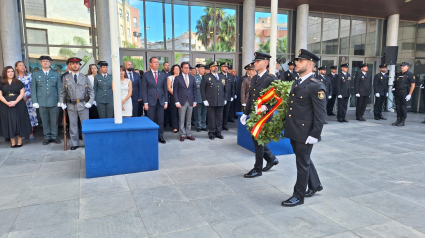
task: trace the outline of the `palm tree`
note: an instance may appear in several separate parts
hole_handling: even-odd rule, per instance
[[[219,43],[220,42],[224,43],[228,47],[222,51],[226,52],[233,52],[235,51],[236,37],[236,16],[234,15],[229,15],[224,18],[218,25],[219,35],[217,39]],[[219,51],[218,48],[217,51]]]
[[[206,15],[201,16],[200,20],[197,20],[196,31],[197,29],[196,33],[198,38],[202,43],[202,44],[205,48],[209,49],[210,46],[214,36],[214,15],[216,19],[216,22],[221,22],[225,16],[225,12],[220,8],[207,7],[203,10],[205,14]]]
[[[77,54],[70,48],[64,47],[59,49],[59,56],[61,56],[65,58],[70,58],[75,56]],[[73,39],[73,41],[74,45],[81,46],[87,46],[86,40],[82,37],[78,36],[74,36]],[[92,56],[90,57],[84,56],[82,60],[84,61],[82,62],[88,62],[92,57],[93,53],[88,51],[86,48],[81,48],[81,50],[83,50],[90,55]],[[70,45],[69,41],[65,41],[62,45]]]
[[[287,51],[287,38],[286,36],[282,38],[277,40],[277,53],[286,53]],[[270,51],[270,39],[268,39],[267,42],[259,44],[259,51],[265,53],[269,53]]]

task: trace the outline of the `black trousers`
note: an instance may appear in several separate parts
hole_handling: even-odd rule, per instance
[[[341,119],[341,120],[345,118],[346,116],[347,109],[349,97],[344,97],[342,98],[338,98],[338,104],[337,115],[337,119]]]
[[[333,113],[333,109],[338,95],[332,95],[332,98],[328,100],[327,105],[327,113],[328,115],[332,113]]]
[[[216,107],[208,106],[207,109],[207,117],[208,123],[207,127],[209,131],[208,134],[211,135],[220,135],[222,130],[223,130],[222,122],[223,118],[223,107]]]
[[[159,126],[158,134],[159,138],[161,138],[163,137],[164,127],[164,106],[161,106],[159,100],[157,100],[157,102],[155,106],[149,106],[149,110],[147,111],[147,115],[149,119],[150,119],[154,122]]]
[[[377,117],[382,116],[382,113],[383,107],[385,103],[387,98],[384,93],[384,96],[380,95],[380,97],[376,97],[375,95],[374,113],[374,116]]]
[[[294,191],[293,196],[297,197],[299,200],[303,201],[307,187],[307,185],[309,189],[315,189],[321,185],[321,183],[313,162],[311,160],[310,155],[312,151],[313,145],[299,142],[291,140],[291,144],[296,157],[297,175],[297,179],[296,183],[294,187]]]
[[[138,111],[137,116],[139,117],[143,116],[144,110],[144,105],[143,101],[139,101],[138,104]],[[146,114],[145,115],[146,117]]]
[[[272,153],[268,147],[267,145],[261,146],[263,145],[259,145],[257,140],[252,135],[252,140],[254,144],[255,154],[255,162],[254,167],[257,171],[257,172],[261,174],[262,173],[263,163],[263,158],[269,163],[273,162],[276,158]]]
[[[407,103],[406,99],[405,99],[408,94],[408,92],[406,89],[400,90],[401,89],[396,89],[394,92],[397,116],[398,117],[406,118],[407,116]]]
[[[178,110],[175,104],[175,100],[173,95],[169,94],[169,103],[166,113],[168,113],[168,118],[173,129],[179,129],[179,117]]]
[[[223,127],[227,127],[228,122],[229,118],[232,115],[230,114],[231,102],[229,101],[228,100],[226,104],[223,108]]]
[[[356,119],[360,119],[358,118],[363,117],[367,104],[369,97],[370,96],[361,96],[356,98]]]
[[[132,117],[137,117],[139,113],[138,109],[139,103],[138,101],[132,101],[133,110],[132,113]]]

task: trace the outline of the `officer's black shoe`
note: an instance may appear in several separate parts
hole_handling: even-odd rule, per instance
[[[399,122],[400,124],[400,119],[401,121],[400,117],[397,117],[397,121],[391,124],[391,125],[396,126]]]
[[[229,119],[228,122],[233,122],[231,123],[236,122],[232,119]]]
[[[379,115],[379,119],[382,120],[387,120],[387,118],[386,118],[381,115]]]
[[[328,124],[329,123],[325,121],[324,124]]]
[[[401,118],[400,122],[396,125],[398,126],[405,126],[405,118]]]
[[[57,144],[61,144],[61,141],[58,139],[53,139],[55,140],[50,140],[50,142]]]
[[[269,170],[274,166],[278,164],[279,164],[279,162],[277,158],[276,158],[272,161],[274,162],[267,163],[267,165],[261,170],[264,172],[268,171]]]
[[[425,120],[420,123],[425,124]]]
[[[342,119],[338,119],[338,122],[343,123],[343,120]]]
[[[52,140],[47,140],[47,139],[43,141],[43,145],[48,145],[51,141]]]
[[[375,120],[380,120],[380,118],[378,117],[374,117]]]
[[[361,118],[360,116],[359,121],[367,121],[362,117]]]
[[[200,132],[201,130],[201,128],[197,128],[197,132]]]
[[[200,129],[203,131],[207,131],[207,129],[205,128]]]
[[[72,145],[71,150],[75,150],[80,147],[78,146],[73,146]]]
[[[220,139],[224,139],[224,137],[220,134],[222,133],[218,134],[218,133],[214,136]]]
[[[213,135],[209,135],[209,139],[214,140],[215,136]]]
[[[223,130],[228,131],[229,131],[229,128],[227,127],[223,127]]]
[[[160,137],[158,140],[160,143],[165,144],[166,144],[166,142],[164,138]]]
[[[323,186],[321,185],[316,188],[314,189],[308,189],[305,194],[305,197],[312,197],[315,193],[323,190]]]
[[[283,201],[281,205],[287,207],[292,207],[303,204],[305,202],[300,200],[294,196],[293,196],[288,199],[284,201]]]
[[[344,122],[347,122],[348,124],[349,120],[348,122],[345,118],[341,120]]]
[[[262,173],[261,172],[257,172],[257,171],[255,168],[253,169],[252,170],[243,176],[246,178],[252,178],[260,176],[262,176]]]

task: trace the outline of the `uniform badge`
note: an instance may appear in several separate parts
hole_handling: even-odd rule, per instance
[[[302,52],[300,48],[299,53],[299,55],[301,55],[301,51]]]
[[[290,73],[288,73],[288,76],[290,76]]]
[[[209,81],[211,81],[211,78],[209,78]]]
[[[413,79],[415,79],[415,76],[413,76]]]
[[[341,78],[344,79],[344,77]]]
[[[299,79],[297,78],[299,77],[295,77],[295,80]]]
[[[362,76],[362,79],[364,79],[364,76]]]
[[[322,100],[324,99],[324,91],[319,91],[318,94],[318,98]]]
[[[383,78],[384,77],[381,77],[381,81]]]
[[[41,78],[41,76],[38,77]]]

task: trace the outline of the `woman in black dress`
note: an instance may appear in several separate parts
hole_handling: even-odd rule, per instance
[[[3,69],[0,85],[0,122],[2,134],[6,138],[10,138],[12,148],[21,147],[22,145],[22,137],[28,137],[32,133],[30,120],[27,108],[23,98],[25,94],[25,86],[16,76],[13,67],[8,66]]]

